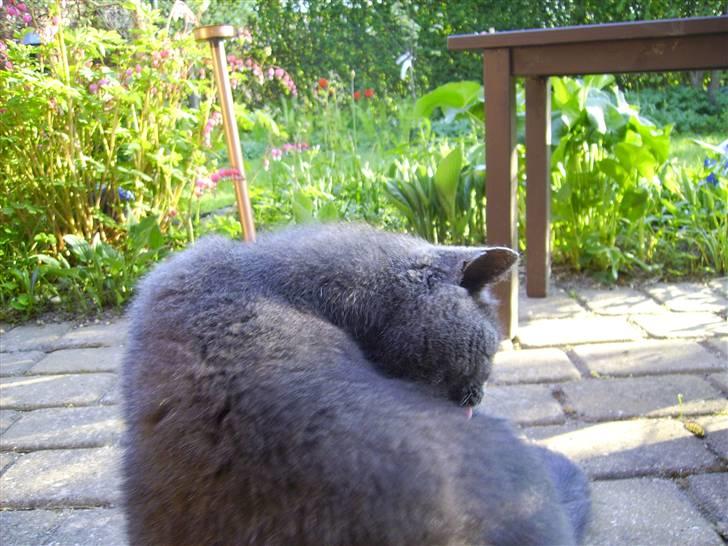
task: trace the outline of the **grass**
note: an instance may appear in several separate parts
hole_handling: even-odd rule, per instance
[[[728,130],[722,132],[716,132],[708,134],[673,134],[671,137],[671,144],[670,155],[677,158],[682,164],[695,166],[702,163],[705,157],[705,150],[694,141],[699,140],[712,144],[719,144],[724,140],[728,138]]]

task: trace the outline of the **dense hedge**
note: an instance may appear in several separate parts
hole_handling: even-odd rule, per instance
[[[374,87],[381,91],[408,91],[408,83],[400,80],[400,66],[394,61],[409,49],[415,56],[415,79],[419,89],[429,89],[448,81],[480,78],[481,68],[479,55],[447,51],[446,38],[452,34],[476,32],[490,29],[504,30],[679,17],[688,17],[720,14],[725,8],[724,0],[702,0],[674,2],[667,0],[626,0],[619,2],[604,2],[600,0],[544,0],[540,2],[529,0],[460,0],[453,2],[438,0],[350,0],[346,2],[339,0],[256,0],[245,2],[234,0],[213,0],[207,16],[209,21],[244,20],[253,28],[257,39],[270,47],[279,64],[288,68],[302,84],[335,74],[348,83],[352,69],[356,72],[357,84]],[[681,77],[673,75],[654,75],[630,79],[627,83],[675,83]]]

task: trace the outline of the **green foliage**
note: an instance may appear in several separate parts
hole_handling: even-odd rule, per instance
[[[63,252],[51,254],[42,253],[29,255],[21,266],[11,267],[8,275],[0,285],[3,308],[2,315],[27,317],[45,309],[50,301],[63,309],[74,311],[100,310],[109,306],[119,307],[127,301],[139,276],[151,265],[165,255],[168,247],[155,218],[151,216],[129,227],[129,236],[121,247],[116,247],[102,241],[98,234],[89,242],[77,235],[64,235],[65,248]],[[50,236],[36,236],[37,243]]]
[[[418,235],[436,243],[467,244],[483,244],[485,235],[484,214],[484,170],[482,165],[466,162],[462,149],[459,145],[450,151],[443,147],[441,158],[430,157],[428,163],[412,162],[406,157],[395,161],[390,170],[391,177],[387,184],[388,196],[406,220],[408,228]],[[476,145],[468,152],[469,160],[474,155],[482,156],[482,147]]]
[[[728,126],[728,88],[723,88],[712,97],[701,89],[685,86],[679,86],[660,89],[646,89],[626,94],[629,100],[639,105],[641,113],[661,124],[672,124],[678,133],[711,133],[722,128],[726,133]]]
[[[656,175],[666,162],[669,148],[669,129],[658,129],[629,106],[618,89],[603,90],[614,82],[612,77],[586,77],[582,82],[569,78],[553,79],[553,108],[555,140],[558,144],[552,154],[552,181],[554,193],[552,208],[555,252],[562,255],[574,269],[608,270],[614,280],[621,271],[637,266],[648,269],[644,219],[660,183]]]
[[[256,0],[250,11],[245,3],[246,16],[257,41],[270,46],[272,56],[282,65],[291,68],[296,80],[312,86],[318,78],[334,75],[345,77],[353,69],[363,86],[376,88],[380,93],[409,93],[412,77],[418,90],[427,90],[450,81],[465,79],[482,79],[482,60],[480,54],[447,51],[447,36],[491,30],[507,30],[684,17],[719,15],[725,11],[724,0],[701,0],[686,2],[670,2],[666,0],[626,0],[618,2],[605,2],[598,0],[547,0],[540,2],[525,0],[500,1],[464,0],[445,2],[434,0],[352,0],[348,1],[312,0],[301,2],[290,0]],[[630,76],[623,80],[631,85],[662,84],[679,81],[674,74]],[[414,70],[403,80],[397,58],[406,51],[412,53]],[[220,6],[228,4],[235,14],[235,3],[218,0]]]
[[[25,29],[4,26],[0,63],[0,318],[28,317],[50,307],[87,310],[124,305],[139,275],[169,251],[212,231],[239,238],[230,170],[221,169],[224,153],[206,49],[190,37],[191,22],[172,15],[181,5],[160,0],[163,16],[140,0],[118,8],[116,23],[105,21],[105,6],[79,10],[53,24],[60,3],[33,22],[44,41],[35,49],[17,43]],[[482,87],[474,81],[451,82],[422,95],[418,89],[469,62],[467,55],[444,53],[443,37],[491,15],[506,28],[536,25],[541,17],[571,17],[578,7],[567,3],[563,14],[519,0],[506,7],[487,4],[474,16],[464,3],[309,2],[305,14],[297,2],[245,2],[233,15],[259,25],[257,39],[245,33],[227,44],[254,215],[259,231],[294,222],[356,220],[395,230],[408,230],[440,243],[483,244],[485,236]],[[553,147],[552,154],[554,260],[613,279],[619,275],[651,272],[667,275],[726,273],[728,174],[725,135],[713,134],[713,145],[692,143],[696,150],[675,161],[668,127],[645,119],[669,103],[644,100],[642,112],[628,102],[610,75],[583,79],[553,79]],[[277,57],[276,48],[259,40],[265,29],[287,28],[289,54],[311,50],[293,64],[300,90]],[[680,100],[701,105],[694,94],[669,102],[677,120]],[[191,4],[198,22],[208,0]],[[518,121],[523,122],[523,92],[518,89]],[[523,162],[519,166],[520,194],[526,185]],[[358,40],[360,49],[343,47],[346,37]],[[422,96],[394,99],[386,90]],[[355,34],[342,22],[354,12]],[[261,25],[261,13],[283,14]],[[210,6],[228,6],[224,0],[210,0]],[[584,18],[599,7],[586,4]],[[392,59],[380,55],[385,41]],[[473,78],[480,79],[479,60]]]

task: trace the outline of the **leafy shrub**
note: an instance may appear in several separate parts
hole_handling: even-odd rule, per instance
[[[129,246],[135,227],[153,218],[157,227],[173,244],[181,231],[187,240],[193,240],[200,196],[225,176],[218,168],[223,156],[219,114],[215,110],[208,49],[194,40],[191,31],[199,16],[178,0],[165,20],[144,1],[134,0],[117,9],[128,23],[115,31],[91,27],[90,22],[98,23],[98,13],[85,10],[66,12],[61,2],[34,2],[31,19],[19,23],[4,16],[16,3],[0,6],[3,38],[0,44],[0,272],[2,308],[31,313],[58,295],[80,301],[76,294],[90,290],[90,300],[98,307],[112,303],[119,304],[129,296],[132,280],[150,261]],[[247,34],[229,42],[241,59],[231,59],[231,79],[250,102],[265,95],[272,86],[285,93],[295,93],[295,85],[283,69],[258,58]],[[273,121],[265,112],[239,107],[240,124],[249,131]],[[30,29],[40,38],[40,45],[30,47],[22,42]],[[98,278],[103,270],[110,278],[100,285],[88,280]],[[84,240],[91,250],[78,254]]]
[[[642,114],[652,119],[659,124],[670,124],[674,126],[676,132],[701,134],[714,132],[728,126],[728,88],[721,89],[712,98],[704,90],[686,86],[679,86],[660,89],[643,89],[637,92],[628,93],[629,100],[639,105]]]

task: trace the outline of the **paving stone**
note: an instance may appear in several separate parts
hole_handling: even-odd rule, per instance
[[[32,508],[110,506],[118,501],[120,484],[119,464],[120,452],[118,447],[105,447],[94,449],[83,449],[38,451],[23,456],[10,467],[0,478],[0,508]]]
[[[716,291],[724,297],[728,298],[728,277],[723,277],[721,278],[717,278],[712,280],[708,282],[710,288]]]
[[[108,323],[104,323],[92,324],[72,329],[58,340],[55,345],[56,348],[70,348],[99,347],[103,346],[110,347],[123,345],[125,341],[128,327],[128,321],[122,319]]]
[[[58,408],[37,410],[25,413],[2,437],[2,450],[29,451],[44,449],[53,449],[99,447],[117,442],[124,427],[124,423],[118,409],[112,406],[104,407]]]
[[[641,416],[655,417],[659,416],[700,415],[728,410],[728,402],[721,392],[699,377],[684,375],[668,375],[657,377],[649,377],[589,380],[564,384],[561,388],[579,415],[589,421],[627,418]],[[682,395],[682,403],[679,403],[679,395]]]
[[[517,336],[522,346],[528,348],[561,345],[570,345],[599,342],[636,340],[642,338],[642,333],[634,326],[628,323],[625,319],[616,317],[588,317],[580,318],[545,320],[534,320],[523,325],[519,328]]]
[[[46,407],[78,405],[89,405],[97,402],[110,387],[115,377],[112,373],[97,374],[27,376],[12,378],[5,378],[0,380],[0,408],[23,409],[36,409]]]
[[[16,453],[8,452],[0,452],[0,475],[6,471],[21,455]]]
[[[686,312],[702,312],[725,313],[728,308],[728,299],[718,294],[708,286],[698,283],[686,283],[666,284],[662,283],[646,288],[646,290],[652,297],[665,304],[671,311]]]
[[[31,511],[0,511],[0,543],[4,546],[36,546],[44,543],[52,528],[56,525],[60,517],[60,512],[45,510],[33,510]]]
[[[682,313],[668,313],[657,315],[635,315],[630,318],[652,336],[659,338],[700,338],[728,334],[728,322],[715,314],[706,312],[686,312]]]
[[[563,351],[553,348],[533,349],[497,353],[495,357],[492,371],[489,381],[497,384],[558,382],[579,379],[580,374]]]
[[[724,367],[728,368],[728,364],[726,359],[728,359],[728,337],[715,337],[707,340],[706,343],[712,348],[719,353],[724,357],[723,362]]]
[[[24,374],[38,361],[46,354],[39,351],[25,351],[27,352],[7,353],[0,353],[0,376],[11,376]]]
[[[54,351],[46,356],[31,368],[30,374],[54,374],[88,372],[114,372],[118,370],[123,354],[123,347],[104,347],[100,348],[70,349]]]
[[[712,450],[728,462],[728,414],[722,414],[720,415],[697,418],[695,419],[703,428],[706,434],[705,440]]]
[[[600,289],[577,289],[577,296],[593,312],[600,315],[609,315],[654,314],[664,313],[665,309],[644,293],[631,288],[615,288],[610,290]]]
[[[719,386],[724,392],[728,393],[728,372],[722,372],[724,373],[710,374],[709,379],[715,384]]]
[[[682,491],[671,481],[651,478],[632,479],[592,483],[593,514],[589,532],[585,541],[585,546],[605,546],[626,545],[653,546],[678,545],[691,546],[718,546],[723,542],[709,524],[691,504]]]
[[[613,376],[643,375],[676,372],[702,372],[719,371],[725,368],[721,360],[697,343],[691,341],[673,340],[643,340],[636,342],[600,344],[596,345],[581,345],[573,348],[574,352],[591,372]]]
[[[558,288],[551,290],[550,295],[545,298],[527,298],[524,287],[522,291],[519,295],[519,321],[524,322],[532,320],[560,318],[566,318],[580,316],[588,316],[588,312],[573,298],[568,295],[564,290]]]
[[[12,410],[0,409],[0,435],[13,423],[20,417],[20,412]]]
[[[549,424],[560,423],[564,422],[564,414],[561,407],[552,395],[550,387],[541,385],[520,385],[518,386],[488,386],[485,391],[485,395],[482,403],[476,411],[507,418],[517,423],[524,425]]]
[[[120,510],[98,508],[85,510],[74,510],[65,512],[58,528],[43,546],[65,546],[72,545],[95,546],[123,546],[127,544],[124,515]]]
[[[593,424],[570,424],[557,426],[525,428],[526,435],[551,449],[564,453],[578,463],[591,477],[596,479],[623,478],[650,475],[671,476],[675,474],[696,473],[721,469],[721,462],[706,447],[701,439],[697,438],[684,428],[680,421],[671,419],[638,419],[634,420]]]
[[[6,351],[10,352],[34,350],[49,350],[53,348],[56,341],[72,327],[70,323],[65,322],[41,325],[29,324],[16,327],[0,337],[0,351]]]
[[[106,405],[115,405],[121,403],[121,397],[120,384],[117,378],[112,384],[108,391],[102,396],[100,403]]]
[[[708,519],[713,522],[721,535],[728,538],[728,473],[720,473],[704,474],[688,477],[688,490],[690,494],[704,511],[708,515]]]

